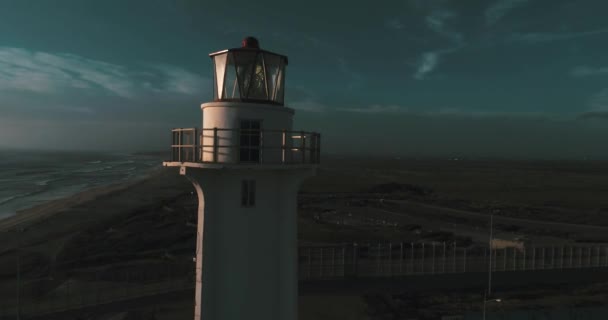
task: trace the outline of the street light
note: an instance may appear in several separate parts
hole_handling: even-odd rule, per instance
[[[490,218],[489,239],[489,258],[488,279],[488,288],[487,292],[489,296],[492,292],[491,288],[492,276],[492,261],[493,233],[493,216],[495,212],[499,212],[499,210],[498,209],[494,209],[490,211]]]
[[[494,213],[499,211],[494,209],[490,211],[490,226],[489,235],[490,233],[489,242],[489,257],[488,280],[488,290],[484,291],[483,312],[483,319],[486,320],[486,304],[489,302],[495,302],[499,303],[503,300],[499,299],[487,299],[487,297],[491,295],[492,267],[492,257],[493,235],[493,217]]]
[[[486,318],[486,304],[489,302],[495,302],[499,303],[502,302],[502,299],[499,298],[495,299],[487,299],[487,292],[484,292],[483,314],[482,319],[485,320]]]

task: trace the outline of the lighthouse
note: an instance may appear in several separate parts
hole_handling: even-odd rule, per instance
[[[172,158],[162,165],[175,168],[193,184],[198,196],[198,213],[196,259],[195,320],[288,320],[297,319],[298,286],[297,223],[297,195],[300,184],[315,173],[320,160],[320,134],[292,129],[294,110],[284,104],[286,67],[289,61],[286,56],[261,49],[257,39],[247,36],[240,47],[212,53],[214,81],[214,101],[201,104],[202,116],[202,127],[172,129]]]

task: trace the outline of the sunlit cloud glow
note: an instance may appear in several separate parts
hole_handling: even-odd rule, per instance
[[[129,99],[135,99],[149,93],[169,93],[189,95],[193,95],[206,90],[210,87],[210,81],[197,74],[175,66],[150,64],[141,66],[141,68],[129,68],[116,64],[86,58],[70,54],[59,54],[31,51],[19,48],[0,47],[0,91],[21,91],[48,94],[64,94],[68,92],[90,93],[111,95]]]

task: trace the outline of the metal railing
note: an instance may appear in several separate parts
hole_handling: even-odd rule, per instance
[[[509,272],[560,269],[570,269],[608,267],[608,245],[548,246],[534,246],[521,248],[509,247],[490,250],[486,247],[460,247],[453,243],[397,243],[353,244],[334,246],[301,247],[299,254],[299,276],[301,280],[310,280],[357,277],[384,277],[455,273],[488,272],[491,260],[493,272]]]
[[[284,164],[320,164],[320,153],[321,141],[319,133],[300,131],[247,129],[205,128],[201,129],[191,128],[172,129],[171,162],[227,163]],[[251,152],[249,157],[241,157],[243,152]],[[243,139],[252,138],[244,144]]]

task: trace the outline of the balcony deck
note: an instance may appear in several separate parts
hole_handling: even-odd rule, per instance
[[[319,133],[299,131],[239,129],[215,128],[180,128],[172,130],[171,160],[164,162],[164,166],[176,166],[187,162],[193,166],[209,167],[226,165],[253,166],[267,165],[284,166],[312,166],[320,164],[320,145],[321,141]]]

